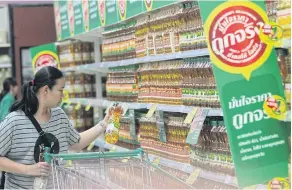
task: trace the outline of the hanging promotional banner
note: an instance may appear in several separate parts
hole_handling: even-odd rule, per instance
[[[90,18],[89,11],[89,3],[91,3],[87,0],[82,0],[82,12],[83,24],[84,30],[82,31],[88,32],[89,30],[89,16]],[[96,3],[95,1],[92,2]]]
[[[56,32],[57,40],[61,40],[62,28],[61,21],[60,10],[58,1],[54,1],[54,10],[55,22]]]
[[[82,33],[90,31],[99,27],[102,27],[112,25],[138,15],[148,11],[151,11],[168,5],[173,4],[178,2],[178,0],[169,0],[165,1],[153,0],[130,0],[132,1],[124,0],[73,0],[63,1],[55,0],[54,3],[55,20],[57,39],[58,41],[66,39]]]
[[[122,21],[126,19],[130,18],[139,14],[143,12],[143,1],[139,0],[128,1],[126,0],[117,0],[117,5],[119,16],[119,21]]]
[[[70,37],[70,32],[68,14],[68,6],[66,1],[54,1],[55,20],[56,29],[57,39],[58,40],[66,39],[66,38]]]
[[[68,16],[69,30],[70,36],[74,36],[75,35],[74,30],[75,32],[75,22],[74,7],[73,0],[68,0],[67,3],[67,16],[68,14],[67,18]]]
[[[48,66],[52,66],[58,68],[60,68],[59,59],[57,53],[57,49],[55,43],[49,43],[51,44],[47,44],[30,48],[30,52],[32,59],[32,66],[34,73],[35,73],[43,67]]]
[[[101,26],[105,26],[106,20],[106,2],[105,0],[101,0],[99,1],[98,2],[98,12],[100,20]]]
[[[88,13],[88,2],[87,0],[82,2],[81,0],[72,0],[73,8],[73,14],[74,14],[73,18],[74,22],[73,33],[70,34],[72,35],[76,35],[80,34],[84,32],[85,27],[88,27],[88,15],[89,14],[87,14],[85,15],[87,20],[85,24],[84,21],[83,15],[86,11],[87,9],[87,12]],[[67,2],[70,3],[70,1]],[[71,10],[70,14],[72,12]],[[71,23],[73,22],[68,22]],[[85,7],[82,7],[83,6]]]
[[[91,30],[92,30],[101,26],[101,24],[98,10],[99,0],[91,0],[93,1],[88,1],[89,5],[89,16],[88,20],[89,24],[87,25],[89,25],[89,29],[87,30],[86,25],[86,24],[85,25],[85,31]],[[84,23],[88,23],[87,22],[87,21],[84,21]],[[87,17],[82,17],[85,18]]]
[[[237,1],[214,1],[211,3],[204,0],[199,0],[199,5],[201,14],[204,24],[204,32],[207,40],[210,57],[213,63],[213,69],[219,93],[229,140],[239,185],[241,187],[247,187],[256,184],[266,183],[276,178],[283,178],[288,177],[288,135],[284,124],[282,120],[285,118],[287,110],[279,67],[277,62],[276,55],[271,38],[274,36],[265,9],[264,1],[249,1],[245,0]]]
[[[152,11],[152,10],[160,8],[171,4],[176,3],[179,1],[177,0],[141,0],[144,2],[143,5],[144,3],[143,7],[143,11]]]
[[[100,0],[102,1],[98,1],[98,9],[100,20],[101,26],[104,26],[113,24],[118,22],[118,16],[117,9],[116,0],[110,0],[104,1],[106,0]]]

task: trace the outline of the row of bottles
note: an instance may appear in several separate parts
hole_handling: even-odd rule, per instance
[[[135,65],[133,66],[129,66],[113,68],[110,68],[107,78],[106,86],[107,98],[108,100],[115,101],[130,102],[134,102],[137,100],[138,92],[138,87],[137,82],[138,84],[137,77],[137,72],[136,74],[137,66]]]
[[[61,43],[58,47],[58,52],[61,68],[76,66],[80,65],[93,63],[95,61],[94,50],[94,44],[89,42],[75,41],[68,41],[70,42]]]
[[[207,48],[207,44],[205,38],[203,30],[203,24],[198,7],[198,3],[195,1],[189,1],[163,8],[158,12],[154,12],[150,15],[141,16],[133,23],[112,32],[103,33],[105,39],[102,45],[102,61],[106,62],[111,61],[125,60],[137,57],[139,58],[151,55],[157,55],[173,53],[183,51],[193,50]]]
[[[148,153],[185,163],[189,163],[189,145],[185,143],[189,129],[189,125],[184,125],[183,122],[186,116],[185,114],[166,114],[163,119],[164,123],[163,127],[165,127],[166,142],[161,141],[163,134],[161,134],[159,123],[155,117],[148,118],[142,117],[139,121],[140,129],[139,133],[140,135],[140,139],[141,147]]]
[[[212,70],[210,58],[207,56],[202,56],[204,57],[189,58],[182,60],[176,60],[142,64],[139,65],[138,73],[139,77],[139,92],[138,101],[141,102],[154,103],[186,105],[190,106],[205,107],[219,108],[220,106],[219,96]]]
[[[215,172],[234,176],[235,174],[233,162],[232,160],[226,128],[224,124],[223,117],[207,117],[204,122],[202,129],[199,136],[198,143],[191,146],[191,164],[202,169]]]
[[[94,120],[93,118],[94,110],[95,109],[91,108],[88,110],[87,111],[85,106],[81,106],[80,109],[75,109],[76,105],[77,104],[71,104],[69,105],[65,105],[64,104],[63,109],[71,122],[71,123],[73,126],[78,132],[82,132],[85,131],[93,126],[94,126]]]
[[[66,74],[65,72],[66,81],[66,85],[64,90],[67,90],[70,98],[87,98],[96,97],[96,91],[95,76],[93,75],[80,73],[74,72],[67,72]]]

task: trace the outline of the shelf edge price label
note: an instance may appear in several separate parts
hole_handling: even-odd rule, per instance
[[[155,160],[153,161],[153,165],[154,164],[158,166],[161,158],[159,157],[155,158]]]
[[[85,111],[89,111],[91,107],[91,104],[88,104],[85,109]]]
[[[191,112],[190,111],[184,121],[185,124],[191,124],[192,121],[195,116],[196,113],[198,109],[197,107],[194,107]]]
[[[81,107],[81,103],[80,102],[75,106],[75,110],[79,110]]]
[[[146,115],[147,118],[153,117],[152,116],[156,110],[158,106],[158,104],[153,104]]]
[[[200,169],[195,169],[191,174],[186,181],[187,184],[191,185],[195,184],[194,183],[197,179],[201,171]]]
[[[94,142],[95,141],[91,142],[87,148],[87,151],[91,151],[94,146]]]
[[[69,99],[69,91],[67,90],[63,90],[63,96],[62,101],[66,103]]]

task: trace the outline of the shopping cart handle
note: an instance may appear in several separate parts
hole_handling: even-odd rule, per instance
[[[81,153],[55,154],[48,153],[46,152],[44,156],[45,160],[47,163],[51,163],[52,158],[53,159],[72,160],[84,160],[88,159],[105,158],[115,158],[132,157],[141,156],[145,153],[144,152],[142,148],[137,148],[139,149],[126,151],[116,152],[99,152]]]

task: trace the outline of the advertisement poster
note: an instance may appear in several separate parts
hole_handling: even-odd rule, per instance
[[[283,121],[286,115],[286,102],[279,67],[277,62],[276,55],[272,41],[273,33],[272,27],[269,22],[265,7],[264,1],[214,1],[210,4],[208,1],[200,0],[199,5],[204,24],[204,28],[211,60],[213,64],[213,68],[222,107],[233,159],[240,188],[258,184],[264,184],[276,179],[283,179],[288,177],[288,143],[287,130]]]
[[[35,73],[43,67],[48,66],[52,66],[58,68],[60,68],[59,60],[55,43],[49,43],[51,44],[47,44],[30,48],[30,52],[32,60],[32,66],[34,73]]]

